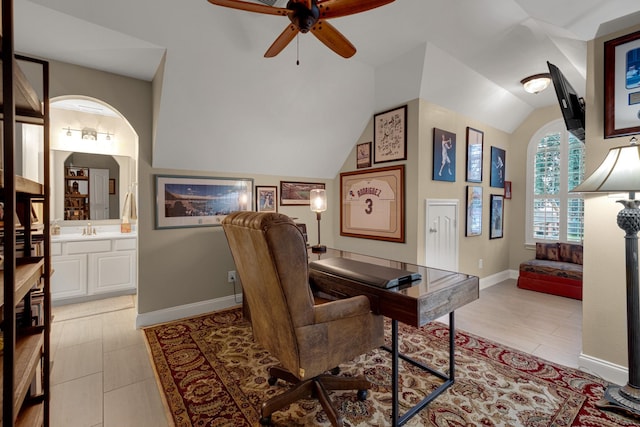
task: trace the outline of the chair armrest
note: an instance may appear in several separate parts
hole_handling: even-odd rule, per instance
[[[324,323],[339,319],[363,315],[371,312],[370,308],[369,299],[363,295],[359,295],[350,298],[337,300],[314,306],[314,313],[315,323]]]

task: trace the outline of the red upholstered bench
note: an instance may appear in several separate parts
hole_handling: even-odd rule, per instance
[[[581,300],[582,300],[582,245],[565,243],[536,243],[536,259],[526,261],[520,264],[518,282],[517,287]]]

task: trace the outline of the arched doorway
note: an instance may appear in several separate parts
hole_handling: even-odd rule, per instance
[[[55,305],[105,298],[124,294],[137,293],[137,220],[131,217],[137,199],[138,135],[124,116],[108,104],[100,100],[83,96],[64,96],[51,99],[50,119],[51,175],[51,218],[60,228],[60,236],[52,236],[52,244],[56,244],[52,259],[58,280],[52,279],[52,297]],[[121,223],[125,214],[132,232],[121,233]],[[86,213],[78,214],[80,206],[86,202]],[[81,249],[82,245],[87,247],[86,253]]]

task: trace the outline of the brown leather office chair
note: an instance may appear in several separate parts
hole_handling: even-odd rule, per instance
[[[308,280],[308,259],[306,245],[301,231],[289,217],[278,213],[235,212],[227,216],[222,223],[242,284],[245,299],[250,312],[254,339],[280,361],[281,365],[269,370],[269,384],[274,385],[278,378],[293,383],[293,387],[263,403],[261,410],[261,424],[270,424],[272,413],[302,398],[317,397],[333,426],[342,426],[341,418],[332,404],[326,390],[358,390],[358,398],[365,400],[370,383],[364,376],[344,377],[328,374],[331,369],[335,373],[338,366],[383,344],[383,317],[371,313],[368,298],[360,296],[314,305],[314,298]]]

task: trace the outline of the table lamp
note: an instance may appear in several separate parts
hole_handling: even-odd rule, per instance
[[[314,189],[310,191],[310,207],[311,211],[316,212],[317,219],[318,225],[318,244],[311,247],[313,253],[323,253],[327,250],[326,246],[320,244],[320,231],[321,213],[327,209],[327,204],[326,189]]]
[[[640,200],[635,200],[635,192],[640,190],[640,147],[637,143],[637,139],[633,137],[630,145],[611,148],[601,165],[587,178],[570,192],[604,193],[629,192],[629,200],[617,200],[625,207],[617,214],[617,224],[625,233],[627,321],[628,356],[629,375],[627,384],[623,386],[611,385],[606,389],[604,397],[597,405],[603,408],[608,409],[618,409],[640,416],[640,311],[638,265],[638,233],[640,229]]]

